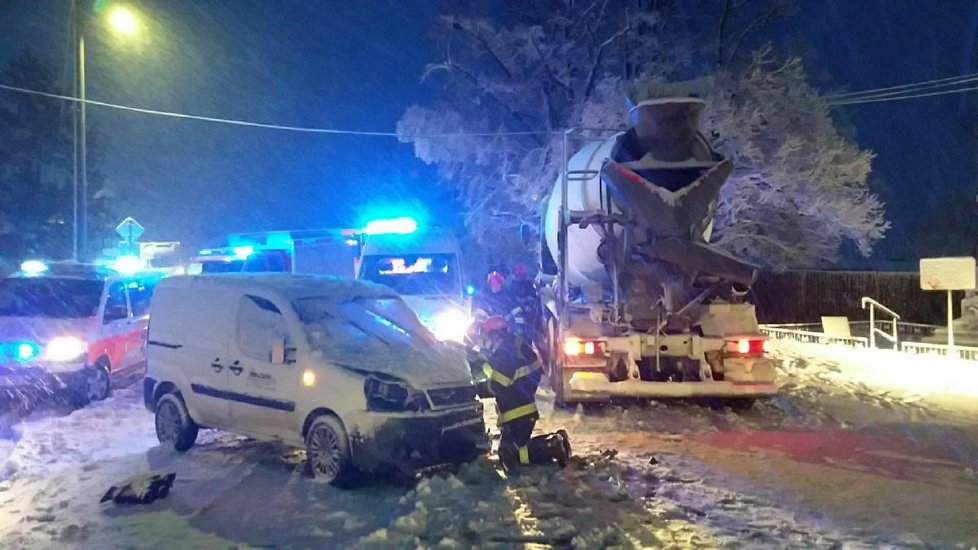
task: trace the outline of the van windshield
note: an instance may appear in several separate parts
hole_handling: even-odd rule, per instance
[[[403,345],[433,345],[438,341],[421,323],[414,314],[400,298],[386,297],[382,298],[356,298],[340,301],[329,298],[307,298],[295,300],[293,306],[315,347],[322,349],[326,347],[348,347],[368,344],[372,341],[390,346]]]
[[[458,262],[455,254],[424,254],[420,255],[369,255],[364,257],[360,272],[360,278],[388,286],[403,295],[452,295],[461,294],[461,283],[458,271]]]
[[[73,319],[94,317],[98,312],[104,283],[100,280],[91,280],[41,277],[39,278],[10,278],[0,281],[0,316],[19,317],[37,317],[63,319]]]

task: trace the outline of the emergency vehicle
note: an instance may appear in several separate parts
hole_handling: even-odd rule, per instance
[[[426,327],[441,340],[462,341],[466,329],[471,323],[469,298],[475,288],[464,284],[461,248],[457,238],[447,229],[436,227],[421,227],[414,218],[403,216],[371,220],[361,228],[331,228],[308,230],[291,230],[230,234],[227,247],[202,250],[191,262],[187,274],[281,272],[352,277],[385,285],[397,291]]]
[[[39,261],[26,261],[17,273],[0,280],[0,388],[55,393],[65,392],[73,403],[80,406],[92,401],[105,399],[111,392],[111,377],[145,367],[145,336],[147,331],[150,299],[161,274],[144,272],[126,273],[104,266],[67,262],[46,264]]]
[[[361,245],[357,263],[356,278],[382,284],[397,291],[426,327],[440,340],[462,341],[471,322],[469,295],[473,289],[464,284],[461,248],[458,239],[447,229],[435,227],[419,227],[414,219],[406,217],[368,223],[360,237]]]

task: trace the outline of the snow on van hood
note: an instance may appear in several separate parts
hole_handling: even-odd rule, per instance
[[[406,345],[389,344],[374,338],[365,345],[361,342],[355,346],[346,344],[342,340],[331,337],[327,326],[316,324],[306,326],[307,335],[313,351],[313,358],[318,361],[327,361],[342,367],[364,372],[386,374],[403,380],[416,389],[428,389],[436,387],[471,385],[473,381],[464,351],[459,346],[445,343]]]

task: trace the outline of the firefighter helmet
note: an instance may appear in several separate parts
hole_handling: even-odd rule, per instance
[[[509,326],[506,320],[500,316],[492,316],[482,323],[481,329],[482,335],[490,335],[496,332],[508,332]]]
[[[528,269],[522,264],[517,264],[513,269],[513,274],[515,278],[520,279],[526,279],[529,275]]]

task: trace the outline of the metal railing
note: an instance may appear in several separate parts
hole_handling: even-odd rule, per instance
[[[856,348],[863,348],[867,347],[867,338],[863,337],[849,337],[833,336],[823,333],[778,326],[766,326],[762,325],[760,328],[761,332],[776,340],[791,340],[803,343],[830,344],[846,346]]]
[[[869,305],[869,322],[870,326],[869,345],[872,348],[876,348],[876,336],[879,335],[891,343],[895,349],[898,348],[898,332],[897,323],[900,319],[900,315],[885,306],[879,302],[869,297],[861,297],[861,308],[866,309]],[[891,316],[891,323],[892,335],[876,327],[875,314],[876,308]]]
[[[956,355],[959,359],[970,361],[978,361],[978,347],[956,346],[951,346],[944,344],[921,343],[915,342],[904,342],[901,347],[901,350],[906,353],[921,354],[930,354],[944,356],[952,356]]]

